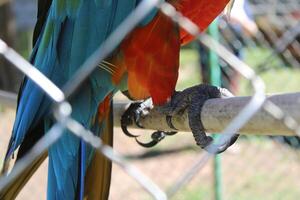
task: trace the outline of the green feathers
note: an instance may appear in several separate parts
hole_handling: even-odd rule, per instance
[[[75,17],[78,12],[77,12],[80,8],[82,4],[83,0],[53,0],[53,5],[55,8],[55,9],[57,16],[61,16],[62,17],[66,16],[71,17]],[[98,6],[100,8],[104,8],[108,6],[112,3],[112,0],[94,0],[97,7]]]
[[[40,50],[43,51],[45,51],[48,46],[49,46],[51,39],[53,35],[54,29],[54,21],[48,21],[47,25],[46,25],[43,38],[41,42]]]
[[[79,9],[81,5],[83,0],[53,0],[53,5],[51,6],[54,6],[55,14],[58,17],[63,17],[63,18],[67,16],[70,17],[75,17],[77,12]]]

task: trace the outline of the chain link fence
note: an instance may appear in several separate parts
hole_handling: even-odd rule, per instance
[[[83,139],[107,157],[113,161],[112,183],[110,194],[110,199],[172,199],[215,199],[214,170],[211,155],[202,151],[195,145],[192,135],[178,134],[163,141],[157,146],[151,149],[145,149],[137,145],[134,140],[126,137],[119,128],[115,128],[114,150],[107,146],[102,144],[101,140],[95,136],[70,117],[70,105],[66,100],[90,74],[100,61],[108,55],[118,44],[152,8],[157,7],[187,31],[195,36],[204,49],[216,53],[219,57],[223,72],[224,86],[231,88],[238,94],[252,95],[250,101],[233,121],[228,126],[223,133],[236,133],[257,111],[262,108],[279,121],[284,121],[287,127],[294,131],[297,136],[300,130],[297,121],[267,99],[266,92],[281,92],[270,87],[276,78],[281,79],[285,77],[281,74],[288,72],[294,78],[299,78],[299,45],[300,29],[299,18],[300,2],[296,0],[248,1],[257,29],[256,34],[246,34],[234,25],[228,23],[225,18],[220,20],[219,27],[221,38],[217,41],[208,35],[201,33],[191,21],[180,14],[169,3],[156,0],[142,2],[107,39],[79,70],[63,90],[55,85],[40,73],[16,52],[0,40],[0,54],[8,61],[39,85],[52,99],[57,106],[52,110],[57,122],[43,138],[36,145],[28,155],[18,162],[10,175],[0,179],[0,189],[11,181],[36,157],[56,141],[63,134],[63,130],[67,129]],[[297,137],[244,136],[239,139],[238,143],[222,155],[222,190],[224,199],[298,199],[300,192],[300,163],[297,142]],[[200,75],[199,58],[203,59],[204,54],[198,55],[199,49],[197,42],[182,50],[181,66],[182,65],[179,87],[184,88],[197,83],[200,77],[193,82],[189,80],[191,69],[197,70]],[[47,162],[46,160],[19,195],[17,199],[46,199]],[[1,157],[5,153],[15,112],[5,108],[1,113],[0,133]],[[294,82],[291,90],[286,92],[296,91],[300,89],[300,84],[289,77],[283,83]],[[115,100],[123,100],[122,95],[117,95]],[[219,140],[228,139],[228,134]],[[147,131],[138,129],[146,135]]]

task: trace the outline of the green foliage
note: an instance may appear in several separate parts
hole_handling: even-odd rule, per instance
[[[204,199],[202,200],[213,199],[208,195],[212,194],[212,188],[211,188],[207,186],[201,186],[195,187],[188,189],[183,189],[178,195],[174,196],[173,200],[199,200]]]
[[[300,90],[300,70],[292,68],[288,66],[284,66],[281,62],[277,57],[270,59],[267,63],[266,61],[271,53],[271,51],[267,49],[260,48],[250,49],[246,49],[244,53],[245,61],[249,66],[253,67],[254,70],[257,71],[260,64],[265,63],[270,69],[262,73],[257,74],[262,78],[266,85],[266,93],[273,93],[296,92]],[[193,49],[181,49],[180,66],[180,78],[177,85],[177,89],[183,89],[192,85],[198,84],[201,80],[201,74],[198,61],[199,57],[198,52]],[[239,95],[249,95],[253,94],[252,88],[249,81],[241,76],[240,81]]]
[[[16,43],[16,48],[17,52],[19,52],[24,58],[28,59],[32,48],[32,36],[33,32],[31,31],[21,31],[23,32],[18,32],[18,37]]]
[[[297,199],[300,195],[299,189],[297,183],[293,180],[287,179],[282,185],[283,177],[280,171],[272,170],[272,174],[270,174],[270,168],[262,167],[256,169],[255,175],[241,182],[244,184],[238,184],[238,187],[233,194],[231,192],[229,198],[225,198],[228,193],[224,192],[224,199],[233,200],[240,200],[265,199],[269,200],[278,199]],[[253,48],[244,50],[245,62],[249,65],[256,71],[258,71],[258,66],[262,64],[270,69],[258,74],[262,78],[266,85],[266,92],[270,94],[279,93],[296,92],[300,92],[300,70],[286,66],[277,57],[270,59],[268,58],[271,53],[271,50],[260,48]],[[199,57],[197,51],[192,49],[182,49],[180,62],[181,66],[180,72],[185,74],[180,76],[180,80],[178,84],[178,88],[182,89],[196,84],[200,82],[200,73],[198,61]],[[211,195],[213,191],[213,187],[203,187],[203,185],[207,185],[203,180],[199,180],[196,184],[198,187],[194,186],[183,189],[174,199],[178,200],[213,199]],[[256,145],[264,150],[268,153],[273,150],[274,146],[270,142],[270,140],[264,137],[248,137],[246,141]],[[240,77],[240,81],[239,95],[252,95],[253,93],[249,81],[242,77]],[[284,157],[280,159],[282,167],[286,165],[286,169],[289,169],[290,163],[289,157]],[[241,165],[246,160],[241,160]],[[226,185],[224,185],[224,190],[226,191]],[[272,186],[278,187],[280,188],[272,188]],[[239,141],[243,141],[242,137]],[[289,175],[289,177],[293,177],[293,175]],[[265,190],[269,188],[269,192]],[[229,184],[228,189],[231,187]],[[270,159],[268,162],[272,162]],[[276,161],[274,157],[274,162]]]
[[[181,50],[180,57],[180,61],[179,78],[176,89],[178,90],[182,90],[193,85],[195,85],[199,83],[201,79],[201,76],[199,64],[199,57],[198,52],[193,49],[189,49],[185,48],[186,49]]]
[[[262,79],[265,83],[266,87],[266,92],[271,94],[278,93],[296,92],[300,90],[300,82],[299,84],[300,76],[300,70],[286,66],[280,61],[278,57],[272,57],[272,59],[269,58],[271,51],[267,49],[257,48],[255,49],[246,49],[245,54],[245,62],[250,66],[256,71],[259,71],[258,66],[264,63],[263,67],[268,67],[269,70],[258,74]],[[248,80],[241,79],[240,84],[240,95],[251,95],[252,93],[251,86]]]

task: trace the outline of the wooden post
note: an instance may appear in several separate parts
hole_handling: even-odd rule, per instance
[[[221,99],[209,99],[204,105],[201,113],[201,120],[206,130],[211,133],[220,132],[223,130],[249,101],[251,97],[231,97],[233,98]],[[296,135],[295,131],[288,128],[282,120],[276,119],[263,109],[260,109],[244,127],[240,130],[239,134],[252,135],[282,135],[291,136]],[[268,97],[268,99],[279,107],[280,107],[284,114],[287,114],[292,117],[296,122],[300,124],[300,93],[291,93],[287,94],[273,95]],[[174,131],[167,124],[165,115],[161,114],[157,106],[150,111],[149,115],[141,118],[140,123],[143,125],[145,129],[157,130]],[[191,132],[188,123],[187,113],[186,112],[181,115],[175,116],[172,120],[173,125],[180,131],[185,132]],[[120,128],[120,120],[122,115],[129,105],[129,102],[116,102],[114,105],[114,125]],[[12,93],[7,93],[0,90],[0,104],[14,108],[16,105],[16,95]],[[282,117],[280,112],[275,110],[275,114],[279,117]],[[132,124],[131,128],[140,128]],[[294,123],[291,121],[287,121],[287,123]]]
[[[243,108],[249,101],[251,97],[231,97],[233,98],[221,99],[212,99],[207,101],[204,105],[201,115],[202,122],[207,132],[213,133],[221,132]],[[263,109],[260,109],[245,126],[238,132],[242,134],[253,135],[296,135],[295,131],[288,128],[287,127],[282,120],[276,119]],[[296,122],[300,123],[300,93],[293,93],[289,94],[274,95],[267,98],[282,109],[282,111],[292,117]],[[150,114],[140,120],[140,123],[147,129],[171,131],[166,121],[166,117],[160,113],[158,107],[151,110]],[[180,131],[186,131],[190,132],[188,121],[187,112],[173,117],[172,124]],[[115,111],[114,119],[115,126],[120,126],[120,117],[127,105],[125,104],[118,104],[114,105]],[[278,117],[282,117],[280,112],[276,112]],[[134,126],[132,127],[136,128],[138,127]]]

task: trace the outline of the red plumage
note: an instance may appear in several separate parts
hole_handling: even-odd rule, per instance
[[[196,24],[197,24],[200,30],[200,31],[204,31],[209,25],[224,9],[229,2],[231,0],[176,0],[172,1],[175,8],[185,16],[187,17]],[[193,40],[194,36],[191,35],[184,30],[182,28],[180,32],[181,44],[185,44]]]
[[[159,12],[157,15],[147,26],[136,28],[122,44],[121,47],[128,74],[128,88],[131,96],[138,99],[143,99],[150,96],[152,97],[155,104],[164,104],[166,101],[174,91],[178,75],[180,42],[179,37],[179,30],[172,20]]]
[[[185,30],[181,29],[168,17],[159,11],[153,20],[145,26],[136,28],[121,44],[121,55],[118,56],[122,58],[122,69],[127,69],[128,75],[128,87],[130,96],[136,99],[144,99],[151,96],[155,105],[165,104],[174,92],[178,76],[180,45],[184,45],[194,39],[194,36],[189,35]],[[168,0],[177,10],[190,19],[199,26],[200,30],[204,30],[222,11],[229,1],[229,0]]]

